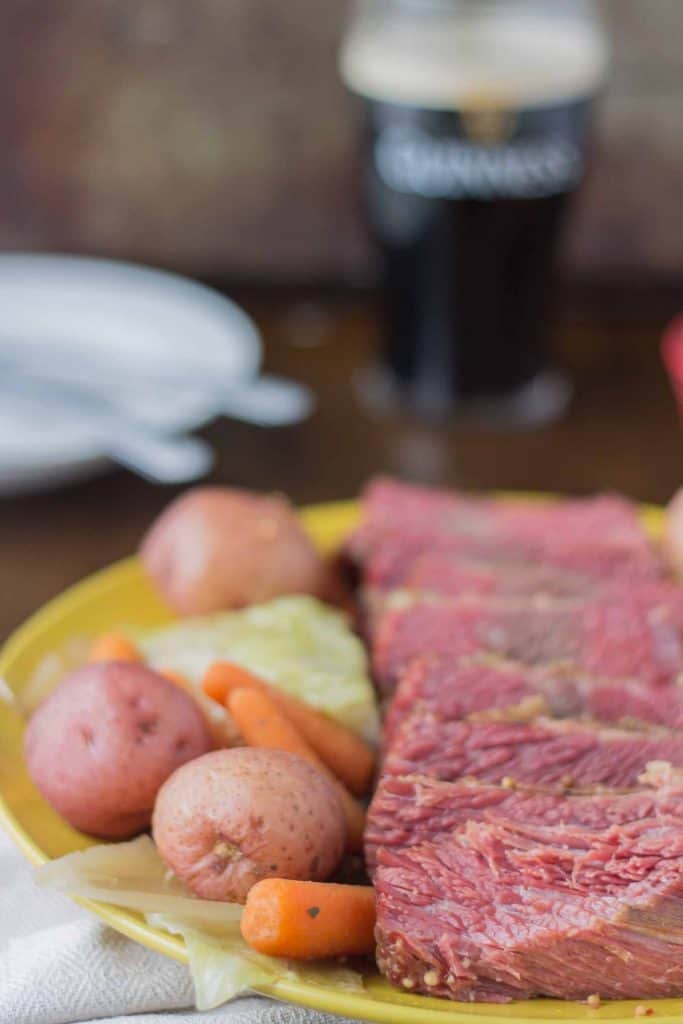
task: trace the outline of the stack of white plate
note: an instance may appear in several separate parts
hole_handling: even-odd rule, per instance
[[[220,414],[267,426],[294,422],[308,414],[312,404],[309,391],[288,381],[258,376],[262,352],[261,340],[255,325],[240,308],[219,293],[174,274],[102,259],[21,254],[0,256],[0,494],[45,488],[98,472],[112,459],[162,483],[196,479],[210,468],[213,453],[205,442],[185,435]]]

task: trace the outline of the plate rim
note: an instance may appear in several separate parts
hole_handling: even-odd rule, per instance
[[[346,992],[314,984],[283,979],[254,989],[260,994],[321,1011],[379,1024],[508,1024],[515,1021],[560,1022],[564,1024],[581,1024],[596,1019],[596,1011],[579,1002],[543,999],[504,1004],[468,1003],[395,993],[394,998],[374,998],[371,991],[360,993]],[[41,606],[11,633],[0,649],[0,678],[29,651],[35,635],[53,626],[69,611],[96,595],[102,600],[103,587],[115,590],[128,578],[140,575],[140,564],[136,556],[130,556],[101,569],[66,588]],[[133,911],[92,899],[70,896],[72,900],[124,935],[148,948],[186,964],[188,960],[184,940],[152,927]],[[308,505],[298,509],[302,522],[323,550],[333,547],[344,529],[348,529],[358,516],[359,501],[349,500]],[[0,791],[0,823],[31,864],[37,867],[50,859],[15,818]],[[674,1024],[683,1018],[683,999],[623,1000],[623,1016],[601,1015],[605,1023],[623,1024],[634,1019],[633,1007],[642,1001],[655,1006],[656,1019],[664,1024]],[[664,510],[656,505],[640,504],[639,508],[647,530],[656,535],[661,525]],[[520,492],[495,492],[504,497],[552,500],[555,495]],[[621,1011],[622,1002],[602,1004]],[[561,1007],[569,1012],[558,1017],[552,1010]],[[504,1011],[517,1007],[520,1015]],[[396,990],[386,987],[391,996]]]

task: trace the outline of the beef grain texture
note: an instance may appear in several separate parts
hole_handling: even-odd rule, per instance
[[[490,561],[538,561],[582,572],[598,580],[616,572],[643,577],[662,576],[662,564],[655,554],[638,519],[636,507],[624,499],[613,495],[558,502],[511,501],[466,496],[414,486],[383,478],[371,482],[363,493],[361,524],[346,544],[348,557],[359,565],[373,559],[372,581],[386,585],[395,583],[394,569],[400,573],[407,559],[429,549],[439,549]]]
[[[371,648],[374,675],[383,694],[394,697],[385,724],[383,773],[368,814],[366,856],[377,892],[377,964],[400,989],[459,1000],[505,1001],[542,994],[580,1000],[597,991],[605,998],[683,995],[683,772],[683,687],[683,590],[664,579],[664,566],[648,540],[633,504],[614,496],[546,504],[470,497],[379,479],[365,491],[361,525],[348,542],[345,553],[361,578],[359,625]],[[538,710],[578,720],[538,718]]]
[[[674,729],[683,727],[683,685],[649,685],[632,679],[608,680],[588,675],[570,664],[552,664],[548,666],[530,666],[489,655],[476,655],[454,660],[437,655],[415,658],[400,675],[398,685],[387,709],[383,731],[384,750],[388,751],[403,721],[417,709],[446,720],[461,719],[475,713],[521,705],[520,711],[527,709],[527,716],[543,713],[543,707],[557,717],[585,717],[606,723],[642,726],[651,723]]]
[[[534,678],[533,671],[526,666],[486,655],[466,657],[454,661],[434,655],[414,659],[402,674],[397,688],[388,706],[383,729],[383,744],[385,752],[391,748],[392,741],[405,719],[418,710],[448,720],[462,719],[477,712],[528,705],[530,715],[542,713],[549,708]],[[575,686],[571,675],[564,686],[568,693],[564,703],[570,702],[573,709],[576,705]]]
[[[388,552],[381,552],[371,557],[363,573],[368,587],[381,589],[399,589],[455,596],[466,594],[477,594],[508,597],[531,597],[542,593],[557,598],[581,598],[598,595],[601,591],[600,582],[590,572],[565,568],[545,563],[510,561],[488,561],[463,555],[446,547],[441,549],[428,549],[406,555],[397,551],[393,570],[385,576]]]
[[[454,660],[477,653],[490,653],[532,665],[548,665],[563,661],[585,673],[606,678],[634,678],[649,684],[673,683],[683,670],[683,643],[675,609],[652,601],[649,588],[640,596],[636,587],[623,592],[618,600],[560,601],[548,600],[510,600],[478,596],[455,599],[414,600],[398,591],[377,624],[373,637],[372,663],[374,675],[382,691],[391,694],[403,669],[416,657],[429,652]]]
[[[467,776],[498,784],[505,779],[537,785],[561,785],[572,787],[598,784],[620,788],[634,787],[649,762],[662,761],[683,768],[683,733],[659,728],[631,731],[571,720],[537,719],[529,722],[475,719],[448,721],[424,714],[418,709],[401,727],[384,761],[383,772],[388,775],[422,774],[449,782]]]
[[[372,613],[369,617],[369,626],[378,619],[388,595],[397,588],[417,596],[440,595],[444,597],[471,597],[476,596],[524,600],[546,598],[555,601],[572,601],[629,602],[637,593],[639,603],[648,608],[666,607],[679,627],[683,629],[683,588],[670,580],[641,578],[610,572],[601,579],[590,573],[563,568],[541,562],[487,562],[468,559],[447,550],[429,550],[417,555],[400,558],[401,568],[387,586],[373,580],[373,563],[368,564],[365,574],[367,597],[365,601]]]
[[[514,788],[467,779],[454,782],[444,782],[420,775],[385,776],[381,779],[369,809],[365,835],[366,863],[369,871],[374,871],[379,848],[394,850],[444,838],[471,820],[494,822],[507,819],[520,825],[556,826],[561,825],[577,825],[596,831],[642,819],[672,816],[683,819],[683,772],[672,771],[668,765],[663,771],[655,768],[641,776],[637,789],[625,791],[607,790],[603,787],[590,787],[582,791],[519,784]]]
[[[374,882],[377,894],[377,959],[381,970],[395,984],[410,991],[468,1001],[479,1000],[499,1002],[541,995],[583,1000],[596,991],[604,998],[652,998],[683,995],[683,823],[680,818],[656,817],[595,831],[578,825],[523,826],[511,821],[471,822],[454,835],[401,850],[381,850]]]

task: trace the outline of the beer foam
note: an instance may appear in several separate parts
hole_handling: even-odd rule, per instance
[[[597,90],[605,75],[607,59],[605,40],[595,23],[563,5],[548,4],[546,10],[525,11],[502,5],[495,7],[482,3],[463,8],[439,4],[399,4],[371,7],[351,25],[341,50],[340,62],[341,75],[350,89],[370,99],[431,109],[447,109],[494,105],[505,107],[545,106],[590,95]]]

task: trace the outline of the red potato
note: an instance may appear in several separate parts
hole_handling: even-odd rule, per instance
[[[683,487],[675,493],[667,507],[662,536],[662,552],[668,566],[677,577],[683,578]]]
[[[201,487],[190,490],[171,503],[154,522],[142,541],[140,556],[147,572],[171,607],[181,615],[205,614],[262,602],[283,594],[308,593],[321,597],[329,592],[329,568],[301,527],[288,501],[284,497],[253,494],[246,491],[217,487]]]
[[[330,876],[339,863],[345,846],[346,826],[341,801],[329,780],[301,758],[282,751],[243,747],[211,752],[177,770],[160,789],[153,814],[153,836],[164,863],[197,895],[206,899],[243,902],[251,886],[264,877],[323,880]]]
[[[102,838],[115,839],[133,836],[149,827],[154,802],[160,786],[181,764],[206,752],[213,745],[203,716],[196,703],[176,686],[148,668],[135,663],[111,661],[88,665],[70,674],[32,715],[25,734],[25,750],[29,774],[44,797],[62,817],[79,830]]]

